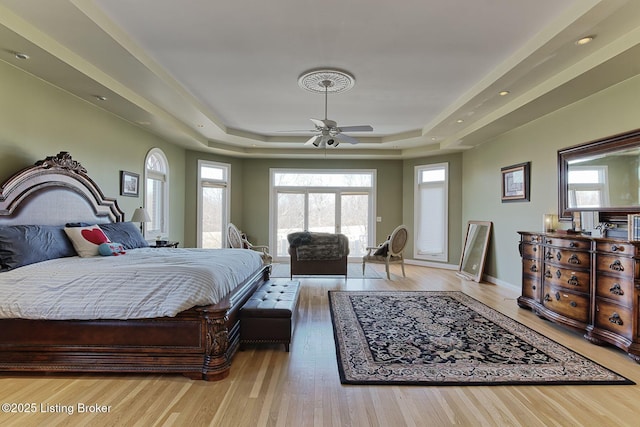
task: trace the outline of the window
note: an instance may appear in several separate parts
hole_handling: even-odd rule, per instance
[[[161,150],[157,148],[153,148],[147,154],[145,161],[145,206],[149,214],[151,221],[144,223],[144,235],[154,237],[159,236],[168,237],[169,193],[169,170],[167,158]]]
[[[276,257],[286,257],[288,248],[287,235],[292,232],[306,230],[315,232],[343,233],[349,238],[350,257],[360,257],[364,255],[366,247],[372,244],[374,239],[373,220],[374,216],[375,170],[291,170],[271,169],[271,199],[270,203],[274,228],[271,234],[275,240],[272,245],[275,249]]]
[[[199,160],[198,165],[198,217],[197,246],[204,248],[222,248],[227,246],[226,235],[226,226],[229,221],[230,204],[229,200],[230,188],[230,165],[221,163]]]
[[[415,235],[414,258],[418,259],[438,261],[448,261],[448,163],[415,166],[415,189],[414,193],[415,211]]]
[[[608,170],[607,166],[571,166],[568,175],[568,208],[595,208],[609,206],[608,179]]]

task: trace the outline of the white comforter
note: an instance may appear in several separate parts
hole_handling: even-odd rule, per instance
[[[182,311],[198,305],[214,304],[259,268],[262,263],[259,252],[243,249],[165,249],[141,248],[127,251],[126,255],[86,258],[74,257],[57,259],[38,263],[0,273],[0,318],[50,319],[54,320],[75,319],[128,319],[173,316]]]

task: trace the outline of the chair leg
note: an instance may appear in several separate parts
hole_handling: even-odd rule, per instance
[[[386,272],[388,280],[390,280],[390,274],[389,267],[389,263],[385,263]]]
[[[404,261],[402,260],[401,264],[403,277],[406,277],[405,272],[405,270]]]
[[[362,271],[364,277],[365,269],[365,261],[363,261],[362,264]]]

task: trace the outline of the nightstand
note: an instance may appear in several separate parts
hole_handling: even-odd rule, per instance
[[[177,248],[180,242],[176,241],[151,241],[149,247],[154,248]]]

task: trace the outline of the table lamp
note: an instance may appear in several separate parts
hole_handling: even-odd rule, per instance
[[[147,222],[151,221],[151,219],[146,209],[142,207],[135,209],[131,219],[132,222],[139,222],[140,224],[140,230],[143,235],[144,235],[144,231],[143,227],[145,222]]]

